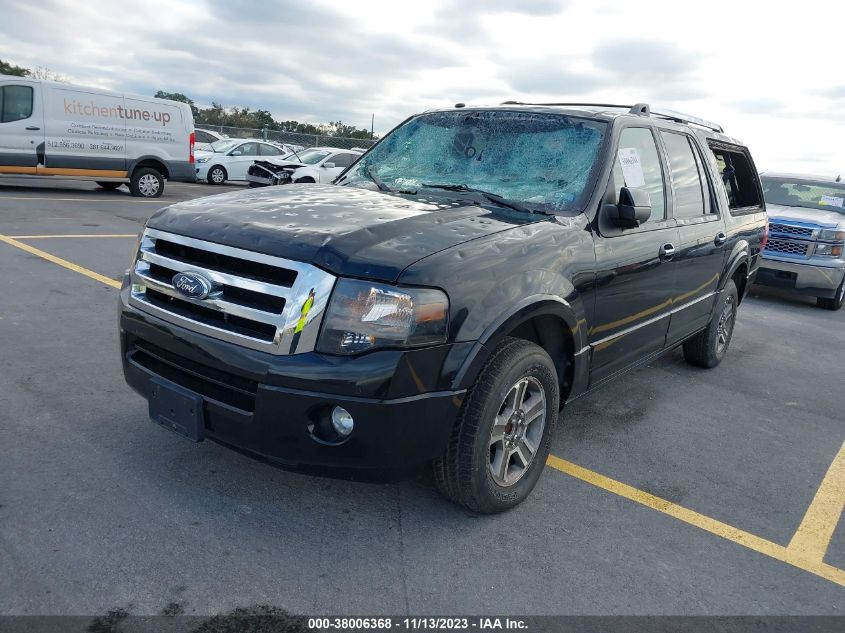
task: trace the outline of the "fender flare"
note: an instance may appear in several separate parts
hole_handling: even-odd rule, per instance
[[[162,175],[165,179],[169,179],[170,174],[170,170],[168,165],[168,161],[157,156],[153,155],[144,155],[134,159],[127,164],[127,175],[131,178],[132,173],[139,167],[142,162],[147,161],[155,162],[163,166]]]
[[[565,322],[572,337],[575,359],[578,363],[579,353],[586,344],[586,324],[584,320],[579,320],[571,304],[559,296],[547,294],[535,294],[524,298],[519,302],[493,319],[473,346],[454,377],[452,389],[468,389],[475,381],[491,352],[506,333],[511,331],[526,321],[539,316],[556,316]]]
[[[742,241],[736,247],[732,253],[725,268],[725,272],[720,280],[718,288],[718,292],[723,291],[726,285],[728,280],[732,279],[736,272],[742,264],[746,264],[750,272],[750,250],[748,242]]]

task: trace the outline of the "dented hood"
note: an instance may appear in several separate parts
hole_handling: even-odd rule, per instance
[[[424,257],[465,242],[539,220],[542,216],[515,215],[479,206],[471,200],[456,200],[438,195],[412,198],[357,188],[315,184],[271,187],[219,195],[182,202],[160,210],[148,220],[148,227],[222,244],[314,264],[336,274],[395,282],[405,268]]]

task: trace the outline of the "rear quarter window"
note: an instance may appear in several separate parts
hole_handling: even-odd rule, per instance
[[[720,177],[719,181],[726,194],[730,210],[732,215],[737,215],[760,212],[764,209],[762,191],[758,175],[747,149],[740,146],[709,140],[708,145],[715,159]]]

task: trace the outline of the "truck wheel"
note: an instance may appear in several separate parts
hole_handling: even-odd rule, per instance
[[[841,309],[845,303],[845,278],[838,289],[835,298],[829,298],[817,297],[817,306],[826,309],[835,311]]]
[[[712,368],[719,364],[726,355],[730,344],[736,320],[738,301],[738,293],[734,280],[729,280],[721,296],[717,309],[707,328],[703,331],[683,344],[683,351],[685,360],[692,365],[705,368]]]
[[[226,170],[222,166],[216,165],[209,170],[207,177],[207,183],[214,185],[220,185],[224,184],[228,177]]]
[[[496,348],[466,397],[445,453],[433,461],[432,470],[436,486],[447,498],[476,512],[483,513],[501,512],[516,506],[527,498],[542,473],[550,448],[551,437],[557,422],[559,403],[559,389],[556,371],[552,360],[542,348],[528,341],[508,337]]]
[[[157,170],[150,168],[139,168],[132,173],[129,186],[131,194],[137,197],[156,198],[162,195],[164,188],[164,178]]]
[[[100,187],[108,191],[113,191],[119,188],[122,183],[118,182],[110,182],[108,181],[100,182],[95,183]]]

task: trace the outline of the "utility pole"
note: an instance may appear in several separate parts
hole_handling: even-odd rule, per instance
[[[372,114],[371,125],[371,140],[375,139],[374,138],[374,113]]]

